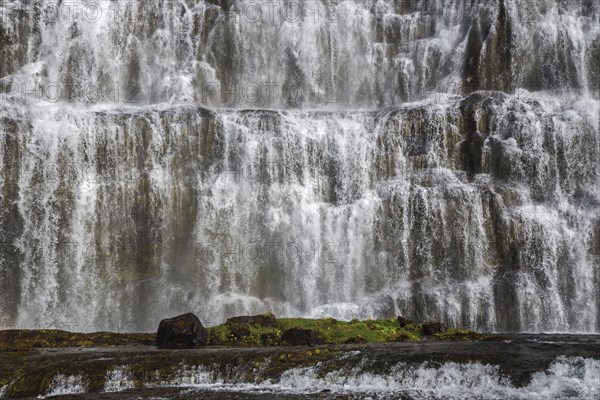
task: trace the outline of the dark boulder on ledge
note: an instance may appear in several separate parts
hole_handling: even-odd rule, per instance
[[[208,330],[203,326],[198,317],[191,313],[187,313],[170,319],[165,319],[160,322],[155,341],[156,346],[160,348],[183,348],[199,346],[204,346],[208,338]]]
[[[242,339],[251,335],[251,332],[248,326],[243,324],[233,324],[230,329],[230,335],[237,340],[238,340]]]
[[[398,316],[397,319],[398,322],[400,326],[401,327],[403,328],[407,326],[408,325],[413,324],[415,323],[411,320],[407,318],[402,316]]]
[[[317,330],[297,328],[292,328],[287,330],[282,333],[281,340],[282,344],[293,346],[312,346],[318,344],[322,344],[323,340]]]
[[[422,333],[425,336],[431,336],[438,333],[442,333],[447,331],[448,329],[447,325],[443,323],[439,322],[426,322],[421,325]]]
[[[242,316],[234,317],[227,319],[226,324],[231,325],[236,324],[240,324],[253,326],[268,327],[277,327],[277,321],[275,316],[271,313],[262,314],[253,316]]]

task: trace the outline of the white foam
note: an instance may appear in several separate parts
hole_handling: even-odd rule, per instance
[[[120,366],[116,368],[107,372],[107,376],[104,387],[104,392],[117,392],[125,390],[134,388],[135,387],[131,370],[126,366]]]
[[[281,393],[308,394],[329,391],[335,393],[376,394],[378,398],[396,398],[400,394],[408,394],[415,399],[491,399],[534,400],[557,399],[597,400],[600,393],[600,360],[577,357],[558,357],[545,372],[538,372],[533,375],[530,383],[524,387],[515,387],[497,366],[487,364],[446,362],[440,365],[425,363],[415,366],[400,363],[391,368],[389,374],[382,374],[369,372],[360,367],[349,370],[336,370],[324,373],[323,365],[318,364],[314,367],[289,369],[277,380],[266,380],[256,384],[233,382],[219,377],[206,368],[184,366],[173,380],[164,384],[168,386],[182,386],[214,391],[237,391],[241,392],[258,391]]]
[[[58,374],[53,377],[53,380],[47,392],[46,396],[55,396],[60,395],[73,394],[86,393],[87,389],[84,383],[81,375],[71,375],[67,376],[62,374]]]

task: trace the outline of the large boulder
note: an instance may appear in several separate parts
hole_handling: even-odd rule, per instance
[[[242,339],[251,335],[251,332],[248,326],[244,324],[232,324],[230,328],[230,334],[237,340],[238,340]]]
[[[260,340],[262,344],[263,345],[267,346],[268,345],[274,345],[278,343],[278,337],[275,333],[270,332],[266,333],[262,333],[260,336]]]
[[[170,319],[165,319],[160,322],[156,337],[156,346],[160,348],[182,348],[200,346],[204,346],[208,338],[208,330],[203,326],[198,317],[191,313],[187,313]]]
[[[427,322],[422,324],[422,335],[427,336],[431,336],[438,333],[442,333],[447,331],[448,327],[444,324],[440,322]]]
[[[398,316],[397,319],[398,322],[400,326],[401,327],[403,328],[411,324],[414,324],[414,322],[408,318],[402,316]]]
[[[227,319],[226,324],[230,325],[234,325],[236,324],[254,326],[266,327],[270,327],[275,328],[277,325],[277,321],[275,317],[272,313],[266,313],[261,315],[249,316],[242,316],[234,317]]]
[[[292,328],[287,330],[282,333],[281,340],[282,344],[293,346],[311,346],[323,343],[323,340],[318,330],[305,329],[299,328]]]

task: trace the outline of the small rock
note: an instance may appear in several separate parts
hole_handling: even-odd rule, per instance
[[[403,328],[407,326],[408,325],[413,324],[415,323],[411,320],[407,318],[402,316],[398,316],[397,319],[398,322],[400,326],[401,327]]]
[[[283,332],[281,338],[282,343],[293,346],[304,345],[308,345],[310,346],[323,343],[323,341],[320,336],[319,331],[315,330],[298,328],[292,328]]]
[[[422,334],[426,336],[430,336],[435,334],[444,332],[448,329],[446,325],[440,322],[427,322],[422,324]]]
[[[206,344],[208,336],[208,331],[201,323],[197,316],[191,313],[187,313],[170,319],[165,319],[160,322],[155,341],[156,346],[160,348],[176,348],[202,346]]]
[[[251,335],[251,332],[247,325],[241,324],[234,324],[230,326],[230,331],[234,338],[238,340]]]
[[[274,333],[262,333],[260,336],[261,343],[266,346],[267,345],[272,345],[276,343],[277,339],[277,335]]]
[[[242,316],[234,317],[227,319],[226,324],[241,324],[258,326],[265,327],[271,327],[273,328],[277,326],[277,321],[275,316],[271,313],[266,313],[261,315],[249,316]]]

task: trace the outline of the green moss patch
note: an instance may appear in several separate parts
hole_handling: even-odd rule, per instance
[[[281,318],[276,321],[276,327],[269,327],[257,325],[227,323],[217,326],[208,328],[209,332],[209,345],[247,345],[251,346],[262,345],[279,345],[282,333],[288,329],[297,328],[318,331],[325,344],[364,343],[373,343],[403,340],[421,340],[420,328],[417,324],[401,328],[395,318],[382,320],[370,320],[362,321],[356,320],[348,321],[339,321],[333,318],[317,319],[293,318]]]
[[[397,318],[378,320],[363,320],[341,321],[331,318],[317,319],[295,318],[283,318],[277,319],[271,314],[265,314],[260,316],[232,318],[223,324],[208,328],[208,346],[275,346],[284,344],[281,339],[283,332],[293,328],[316,331],[319,338],[318,343],[329,344],[352,344],[423,340],[423,324],[411,323],[401,326]],[[88,347],[154,345],[155,333],[115,333],[107,332],[85,333],[75,333],[58,330],[0,330],[0,351],[28,351],[35,348],[66,347]],[[484,335],[470,330],[448,329],[429,337],[436,340],[453,341],[472,341],[487,340],[494,336]]]

